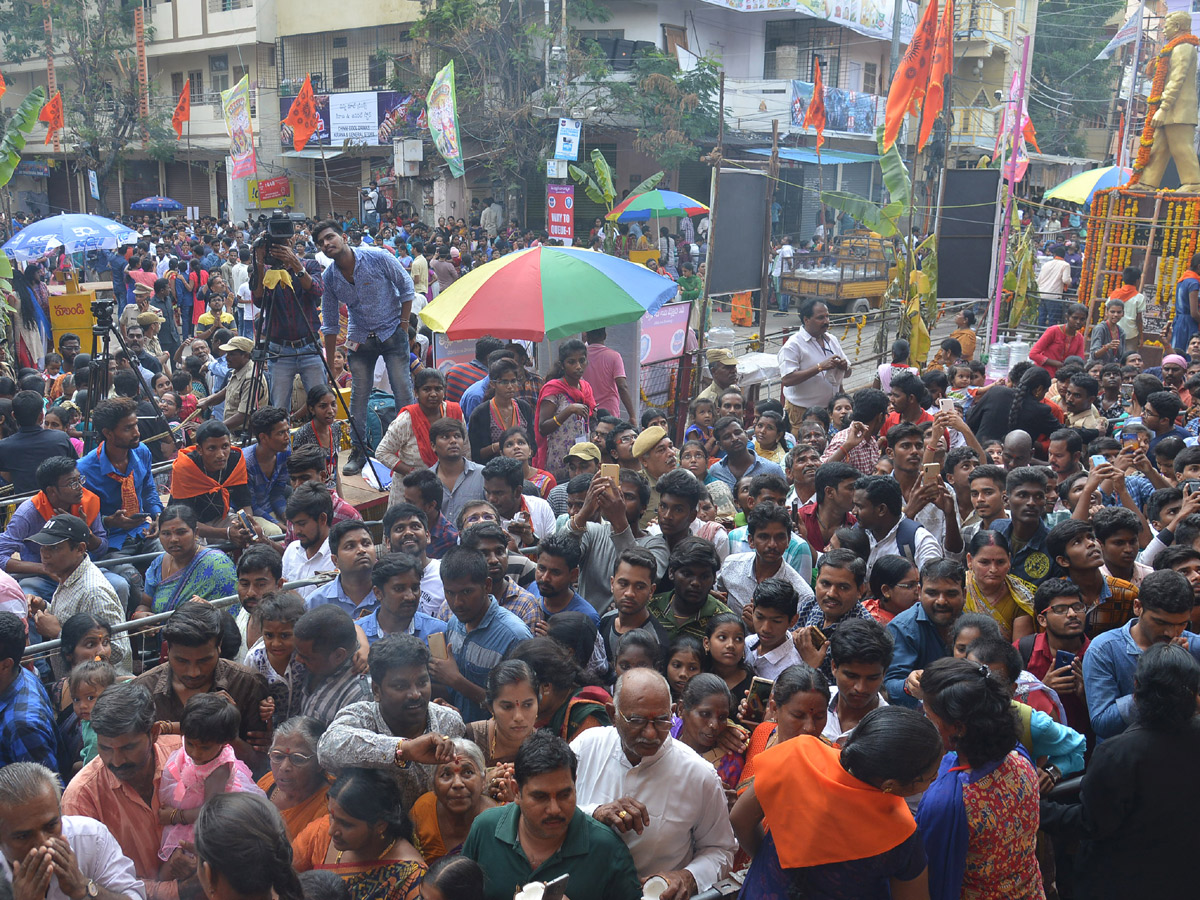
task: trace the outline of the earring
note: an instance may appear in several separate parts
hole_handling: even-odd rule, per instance
[[[892,789],[889,785],[889,787],[885,787],[882,789],[885,794],[889,794],[889,795],[893,793]]]

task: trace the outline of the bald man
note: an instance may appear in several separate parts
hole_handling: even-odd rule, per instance
[[[1002,452],[1005,468],[1011,470],[1033,464],[1033,441],[1030,434],[1022,430],[1016,430],[1009,433],[1002,444]]]
[[[682,900],[708,889],[729,870],[737,847],[729,820],[723,787],[714,767],[687,746],[671,738],[671,694],[665,678],[654,669],[640,668],[627,671],[617,682],[608,712],[615,725],[586,729],[570,744],[578,757],[577,797],[579,809],[617,830],[629,847],[642,879],[657,875],[669,882],[661,900]]]

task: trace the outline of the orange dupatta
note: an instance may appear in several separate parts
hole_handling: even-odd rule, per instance
[[[90,527],[100,515],[100,501],[97,495],[84,487],[81,502],[70,508],[68,512],[82,519]],[[40,491],[31,498],[32,505],[45,520],[51,519],[56,513],[43,491]]]
[[[916,831],[916,823],[904,799],[881,791],[852,776],[840,764],[840,751],[811,736],[802,735],[766,750],[756,758],[755,792],[774,837],[780,863],[784,869],[803,868],[876,856],[899,845]]]
[[[230,498],[229,488],[248,484],[248,474],[244,457],[240,450],[230,451],[236,455],[236,462],[232,472],[220,483],[207,474],[191,457],[192,452],[198,452],[198,448],[193,445],[183,449],[175,459],[172,471],[171,492],[173,499],[188,499],[220,491],[225,505],[225,512],[229,512]]]

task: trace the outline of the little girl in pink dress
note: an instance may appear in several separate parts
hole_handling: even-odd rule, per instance
[[[236,757],[231,742],[238,737],[241,717],[237,708],[217,694],[197,694],[188,700],[180,720],[180,730],[183,736],[183,748],[172,753],[164,767],[158,792],[160,803],[159,820],[164,827],[159,856],[165,862],[182,843],[194,841],[194,824],[207,797],[226,792],[264,793],[255,783],[248,767]]]

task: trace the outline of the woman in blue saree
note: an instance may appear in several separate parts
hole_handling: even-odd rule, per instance
[[[180,603],[197,597],[206,601],[237,594],[236,568],[227,554],[212,548],[198,545],[196,514],[187,506],[176,504],[167,507],[159,517],[159,536],[165,552],[151,563],[145,577],[146,592],[152,602],[152,608],[138,607],[141,614],[170,612]],[[236,606],[229,611],[236,616],[238,610]]]

